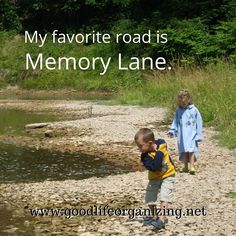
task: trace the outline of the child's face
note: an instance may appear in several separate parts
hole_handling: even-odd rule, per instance
[[[140,137],[137,141],[136,139],[136,144],[140,151],[140,152],[144,153],[149,151],[153,151],[154,143],[153,141],[144,142],[142,137]]]
[[[178,101],[179,107],[184,108],[189,105],[189,99],[185,98],[178,98]]]

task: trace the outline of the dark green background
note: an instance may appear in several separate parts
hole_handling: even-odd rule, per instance
[[[161,56],[165,56],[168,60],[180,59],[184,62],[202,64],[214,61],[219,58],[229,59],[234,61],[236,57],[236,4],[235,0],[207,0],[203,1],[183,0],[128,0],[124,1],[116,0],[103,0],[99,1],[93,0],[51,0],[0,0],[0,30],[15,30],[22,33],[26,30],[32,31],[37,30],[43,33],[50,32],[55,29],[65,32],[90,32],[93,30],[112,33],[144,33],[149,29],[153,31],[160,30],[168,34],[169,43],[164,46],[159,44],[145,45],[133,45],[113,44],[112,52],[125,52],[127,56],[150,56],[154,58]]]

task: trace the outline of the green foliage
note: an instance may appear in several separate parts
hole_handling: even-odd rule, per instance
[[[166,29],[163,29],[162,32],[167,33],[168,37],[168,43],[164,45],[158,44],[153,44],[153,54],[163,54],[163,51],[166,57],[172,57],[172,61],[177,58],[180,59],[181,64],[205,64],[211,62],[215,62],[219,58],[230,58],[235,59],[236,51],[236,23],[235,19],[230,22],[221,22],[215,29],[215,34],[210,34],[204,23],[198,18],[190,20],[179,20],[175,19],[170,22]]]
[[[199,59],[212,56],[211,53],[213,50],[211,46],[212,39],[207,30],[205,26],[199,18],[191,20],[180,20],[182,21],[176,19],[171,21],[167,27],[167,28],[162,30],[162,32],[167,33],[168,37],[168,43],[164,45],[158,44],[153,44],[153,48],[157,50],[153,52],[161,54],[164,51],[167,56],[171,55],[172,59],[179,58],[184,59],[191,64],[192,61],[195,62]]]
[[[230,57],[234,60],[236,60],[236,17],[235,19],[229,22],[221,22],[221,24],[220,25],[216,27],[216,33],[215,37],[216,45],[218,45],[214,48],[217,50],[217,55],[224,57],[226,55],[230,55]]]
[[[236,199],[236,192],[230,192],[229,191],[228,196],[234,199]]]
[[[158,1],[152,1],[130,0],[126,1],[116,0],[68,0],[55,1],[41,0],[28,1],[22,0],[18,0],[12,1],[2,0],[0,3],[0,12],[3,16],[0,20],[0,29],[7,30],[13,29],[19,32],[26,30],[33,31],[36,29],[41,32],[47,32],[57,29],[64,32],[88,32],[95,31],[115,33],[128,33],[132,34],[137,33],[143,34],[150,30],[154,33],[159,29],[163,33],[167,33],[168,43],[164,44],[129,44],[119,43],[118,45],[114,44],[110,48],[110,53],[125,52],[127,57],[136,56],[150,56],[154,58],[163,54],[168,60],[180,59],[181,64],[206,64],[210,62],[214,62],[219,58],[225,57],[235,60],[236,56],[236,39],[235,35],[236,23],[236,4],[234,0],[216,1],[205,0],[195,1],[186,1],[174,0],[166,1],[162,0]]]
[[[0,3],[0,30],[6,29],[7,30],[13,30],[20,31],[21,29],[20,17],[18,16],[17,11],[17,7],[14,1],[5,0],[1,0]]]
[[[135,44],[131,42],[130,44],[125,43],[121,41],[118,43],[119,44],[115,43],[111,46],[113,46],[112,50],[115,52],[120,52],[125,55],[130,56],[146,56],[150,55],[150,52],[152,48],[152,46],[148,44],[142,44],[144,43],[139,44]],[[115,35],[121,33],[125,34],[126,33],[133,35],[137,33],[141,34],[145,33],[150,29],[146,26],[137,24],[138,23],[133,20],[129,19],[122,19],[115,22],[111,30],[112,34]]]
[[[83,91],[98,90],[114,92],[119,90],[122,87],[128,87],[135,83],[140,78],[141,74],[140,72],[133,73],[129,71],[122,72],[118,70],[116,61],[114,59],[105,76],[100,76],[98,71],[102,68],[98,67],[96,71],[88,70],[89,71],[71,70],[59,70],[53,71],[45,70],[41,71],[37,70],[33,71],[26,71],[25,66],[25,54],[29,53],[35,58],[39,53],[43,53],[44,57],[48,57],[52,55],[55,57],[66,56],[66,55],[79,58],[85,55],[89,58],[100,56],[105,58],[112,56],[111,51],[110,44],[83,45],[69,44],[64,45],[54,44],[50,41],[47,42],[42,49],[33,44],[25,44],[23,37],[10,32],[0,32],[0,70],[1,80],[6,84],[17,84],[24,88],[52,89],[69,88],[74,88]]]
[[[130,88],[121,90],[117,99],[123,104],[135,104],[148,106],[159,105],[171,108],[171,114],[169,114],[169,123],[176,107],[176,101],[175,97],[180,89],[187,88],[191,91],[194,99],[194,103],[198,106],[203,116],[204,122],[205,124],[214,126],[218,130],[220,131],[218,138],[222,144],[232,148],[236,148],[236,123],[234,117],[236,117],[236,92],[236,70],[233,65],[219,61],[217,64],[210,64],[204,68],[185,69],[179,68],[173,73],[156,73],[145,75],[143,81],[139,88],[140,89]]]

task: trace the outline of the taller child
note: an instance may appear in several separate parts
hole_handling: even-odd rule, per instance
[[[171,127],[168,133],[171,137],[176,136],[178,137],[178,142],[179,160],[184,162],[184,167],[182,171],[184,172],[188,172],[191,174],[195,174],[196,170],[194,166],[194,162],[198,159],[198,142],[203,139],[202,130],[202,118],[200,113],[198,109],[192,103],[192,98],[188,90],[181,90],[177,96],[178,108],[176,111]],[[187,166],[189,162],[189,167]]]

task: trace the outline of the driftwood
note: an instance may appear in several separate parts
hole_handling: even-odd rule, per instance
[[[33,124],[29,124],[25,125],[25,129],[34,129],[43,128],[47,126],[48,126],[49,123],[35,123]]]

